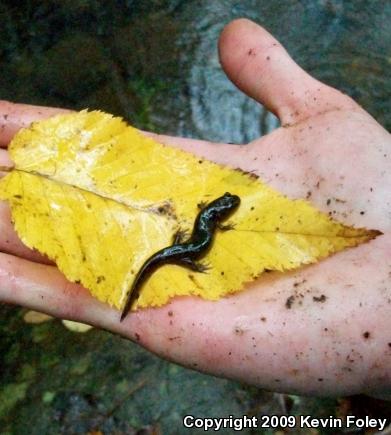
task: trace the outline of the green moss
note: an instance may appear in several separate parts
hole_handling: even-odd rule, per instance
[[[25,398],[27,390],[29,386],[29,382],[22,382],[20,383],[16,383],[8,384],[2,387],[0,393],[0,418],[5,417],[7,413],[8,413],[15,407],[17,403]]]
[[[42,396],[42,402],[46,404],[51,404],[55,397],[56,393],[51,391],[45,391]]]

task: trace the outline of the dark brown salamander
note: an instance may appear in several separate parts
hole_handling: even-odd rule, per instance
[[[226,193],[202,208],[196,218],[191,236],[187,241],[182,242],[183,232],[178,232],[175,238],[173,245],[160,250],[147,259],[138,272],[134,280],[128,295],[127,300],[121,315],[121,321],[125,318],[134,302],[139,296],[140,288],[150,275],[159,267],[165,264],[175,264],[183,266],[197,272],[204,272],[209,268],[201,263],[195,262],[208,252],[212,244],[216,228],[227,230],[233,228],[228,226],[222,226],[221,221],[227,218],[240,205],[240,198],[236,195]]]

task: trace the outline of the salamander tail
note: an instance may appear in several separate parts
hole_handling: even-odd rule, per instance
[[[139,295],[139,290],[141,286],[156,267],[158,262],[158,257],[155,253],[155,255],[149,258],[143,265],[137,274],[133,282],[129,292],[127,298],[126,302],[121,314],[120,321],[121,322],[124,320],[128,313],[131,309],[134,303],[138,299]]]

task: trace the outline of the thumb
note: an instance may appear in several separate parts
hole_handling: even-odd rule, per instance
[[[349,97],[313,78],[294,62],[282,45],[266,30],[255,23],[246,19],[239,19],[232,22],[225,27],[220,37],[219,44],[220,61],[227,75],[235,85],[252,98],[261,103],[278,116],[283,125],[293,124],[318,114],[333,110],[350,109],[359,109],[358,105]]]

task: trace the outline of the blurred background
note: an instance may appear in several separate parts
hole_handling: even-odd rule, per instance
[[[220,141],[245,143],[278,127],[276,118],[234,88],[220,69],[217,54],[217,38],[225,24],[237,17],[248,17],[262,24],[279,39],[299,64],[317,78],[347,93],[354,98],[387,128],[391,128],[391,113],[385,109],[390,100],[391,28],[391,3],[383,0],[240,0],[123,0],[84,0],[8,1],[0,0],[0,98],[20,102],[78,109],[100,109],[122,116],[135,126],[157,132]],[[197,373],[159,359],[132,343],[103,331],[93,330],[80,334],[67,330],[58,319],[32,324],[22,309],[0,305],[0,434],[174,434],[202,432],[196,430],[183,432],[182,421],[183,415],[214,416],[276,414],[310,414],[316,417],[351,414],[384,417],[391,415],[391,404],[361,396],[336,399],[319,399],[273,394],[255,388]],[[347,433],[334,430],[294,430],[290,433],[327,434]],[[284,435],[283,429],[243,432]],[[355,434],[374,433],[356,430]]]

